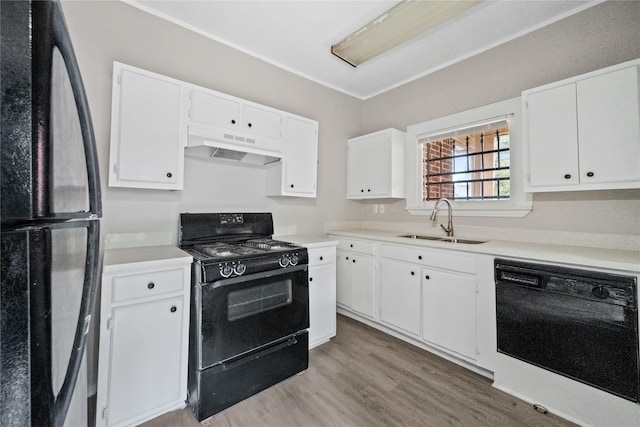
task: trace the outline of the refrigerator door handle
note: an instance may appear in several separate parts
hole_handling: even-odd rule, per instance
[[[71,401],[80,369],[83,355],[86,345],[95,304],[98,279],[99,251],[99,243],[100,229],[98,221],[88,221],[87,254],[82,295],[80,307],[71,354],[62,386],[55,399],[53,414],[53,426],[62,427],[64,423]]]
[[[76,57],[74,52],[61,9],[59,4],[55,1],[52,11],[52,29],[54,45],[57,46],[65,62],[79,117],[87,168],[89,197],[90,218],[98,218],[102,216],[101,196],[99,170],[95,137],[87,98]]]

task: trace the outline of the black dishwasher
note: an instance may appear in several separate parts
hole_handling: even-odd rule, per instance
[[[637,297],[637,285],[635,277],[500,259],[495,259],[495,269],[498,352],[502,353],[638,403],[640,402],[640,388]]]

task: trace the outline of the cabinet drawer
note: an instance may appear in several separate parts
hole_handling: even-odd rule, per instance
[[[476,261],[473,256],[452,252],[400,246],[386,245],[382,245],[381,250],[381,256],[384,258],[389,258],[411,263],[455,271],[465,273],[476,274]]]
[[[334,245],[330,247],[324,248],[310,249],[308,250],[309,264],[310,267],[325,265],[334,264],[336,260],[336,249]]]
[[[354,252],[356,252],[373,255],[374,253],[375,242],[353,239],[348,239],[340,238],[339,241],[338,249]]]
[[[114,277],[113,281],[112,302],[118,302],[130,299],[154,297],[162,294],[181,291],[184,286],[184,269],[173,269],[171,270],[157,271]]]

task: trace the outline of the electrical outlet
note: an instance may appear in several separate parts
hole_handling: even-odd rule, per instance
[[[385,211],[385,206],[384,204],[380,204],[379,207],[379,213],[383,214]]]
[[[378,213],[378,205],[376,204],[374,204],[372,209],[373,213],[376,214]]]

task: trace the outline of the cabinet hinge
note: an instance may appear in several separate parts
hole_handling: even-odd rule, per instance
[[[113,172],[117,174],[118,172],[118,163],[114,163],[113,168]]]
[[[107,319],[106,324],[106,328],[107,330],[111,330],[112,324],[112,318],[110,317],[108,318]]]
[[[106,419],[106,418],[108,414],[108,407],[105,406],[102,411],[102,418],[105,419]]]
[[[476,348],[476,355],[479,355],[480,353],[480,349],[478,345]]]
[[[122,73],[118,74],[117,82],[120,86],[121,83],[121,80],[122,74],[120,74]]]

